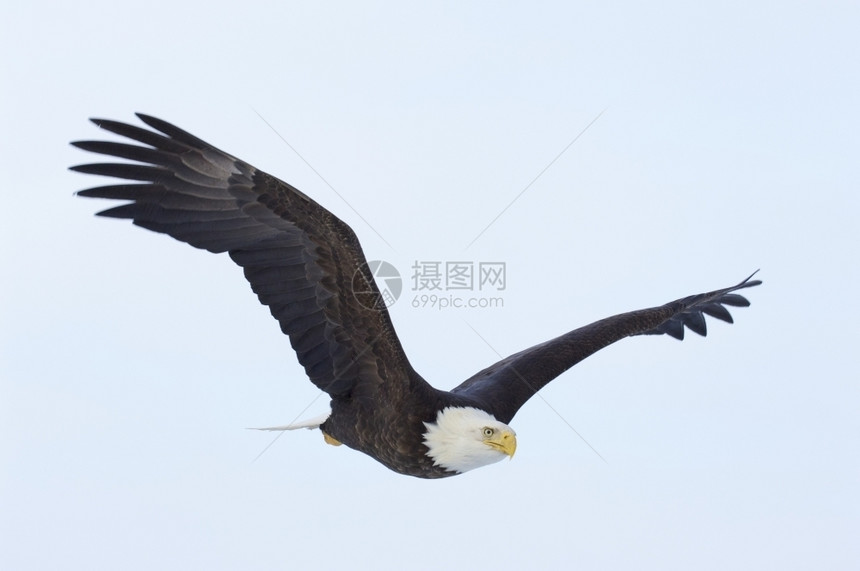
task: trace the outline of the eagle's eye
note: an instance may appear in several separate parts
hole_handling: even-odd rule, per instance
[[[489,427],[484,427],[483,430],[483,436],[487,438],[488,438],[494,435],[495,430]]]

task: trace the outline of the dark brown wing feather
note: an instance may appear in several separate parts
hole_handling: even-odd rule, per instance
[[[463,382],[451,393],[471,400],[503,422],[509,422],[524,403],[539,390],[568,369],[597,351],[628,336],[667,334],[679,340],[683,339],[685,326],[702,336],[706,335],[705,314],[732,324],[732,317],[724,306],[747,307],[749,302],[734,291],[760,285],[761,281],[751,279],[755,274],[734,286],[673,301],[662,306],[619,314],[593,323],[505,358]]]
[[[358,389],[369,397],[384,383],[387,396],[395,407],[398,394],[426,384],[411,367],[398,340],[356,236],[350,227],[297,189],[164,121],[140,113],[137,117],[156,131],[108,120],[93,119],[97,126],[145,145],[90,140],[72,143],[83,150],[131,160],[137,163],[100,163],[71,167],[74,171],[131,180],[139,183],[97,187],[79,192],[80,196],[126,200],[132,202],[98,213],[103,216],[130,219],[136,224],[214,253],[226,252],[242,268],[255,293],[282,326],[313,384],[335,397],[345,398]],[[353,291],[367,292],[360,299]]]

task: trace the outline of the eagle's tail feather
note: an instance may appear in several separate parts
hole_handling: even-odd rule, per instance
[[[248,429],[266,431],[282,431],[302,429],[314,429],[318,428],[327,420],[331,413],[327,412],[319,416],[305,420],[284,425],[269,427],[252,427]]]

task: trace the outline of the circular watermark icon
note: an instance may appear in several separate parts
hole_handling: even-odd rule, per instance
[[[390,263],[379,260],[375,260],[366,263],[355,271],[352,281],[352,287],[353,293],[360,304],[367,308],[375,310],[382,310],[394,304],[401,295],[403,286],[402,279],[397,269]]]

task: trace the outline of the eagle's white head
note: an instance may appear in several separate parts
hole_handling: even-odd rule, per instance
[[[429,450],[427,454],[434,460],[434,464],[460,473],[494,463],[507,456],[512,458],[516,449],[516,434],[509,426],[497,420],[485,411],[471,407],[449,407],[439,411],[435,423],[423,423],[428,430],[424,435],[424,442]]]

